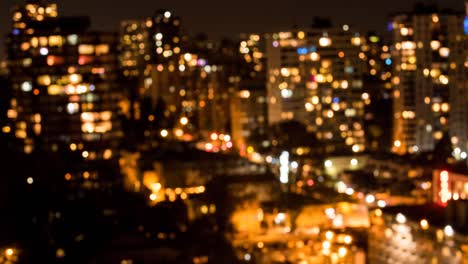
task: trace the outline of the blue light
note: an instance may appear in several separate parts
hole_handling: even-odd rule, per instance
[[[387,30],[389,31],[393,31],[393,22],[389,22],[387,25]]]
[[[339,101],[340,101],[338,97],[334,97],[333,99],[333,103],[339,103]]]
[[[464,24],[463,24],[465,35],[468,35],[468,14],[466,17],[465,15]]]
[[[309,52],[316,52],[317,49],[316,46],[312,46],[309,48]]]
[[[19,35],[20,33],[19,29],[13,29],[12,34],[15,35]]]
[[[388,57],[385,61],[386,66],[387,65],[391,65],[392,64],[392,60],[389,58]]]
[[[308,49],[304,47],[301,47],[297,48],[297,53],[300,55],[304,55],[308,53]]]

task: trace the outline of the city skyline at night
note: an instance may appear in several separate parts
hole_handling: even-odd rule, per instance
[[[208,1],[192,2],[109,1],[9,0],[1,6],[0,59],[0,264],[36,263],[123,264],[167,263],[172,264],[263,264],[468,263],[468,47],[468,0],[432,1],[336,1],[283,3],[280,7],[264,0],[250,3]]]
[[[97,3],[90,0],[83,1],[70,1],[60,4],[60,12],[64,15],[88,15],[92,17],[92,28],[98,30],[117,31],[121,20],[136,18],[145,18],[147,10],[170,9],[183,18],[186,30],[192,34],[202,32],[207,33],[209,37],[217,39],[224,37],[237,38],[240,33],[269,32],[286,29],[293,25],[307,25],[312,23],[314,16],[327,17],[337,24],[349,24],[355,30],[363,32],[370,31],[376,31],[380,33],[386,33],[386,26],[390,19],[390,13],[411,9],[417,0],[406,1],[400,0],[389,2],[380,2],[368,0],[357,3],[339,0],[328,1],[324,3],[303,0],[280,7],[270,6],[268,1],[263,0],[251,2],[247,5],[231,2],[222,3],[215,0],[208,0],[201,2],[180,1],[163,2],[144,0],[134,1],[130,7],[126,1],[101,1]],[[0,23],[5,26],[0,27],[0,33],[3,37],[7,32],[7,27],[10,23],[8,18],[11,7],[23,2],[19,0],[5,0],[0,5]],[[430,1],[445,8],[459,10],[463,9],[463,0],[450,0],[448,1]],[[0,39],[0,49],[4,48],[5,42]],[[243,13],[242,20],[236,13]],[[110,7],[112,11],[112,16],[108,15]],[[268,12],[264,11],[268,5]]]

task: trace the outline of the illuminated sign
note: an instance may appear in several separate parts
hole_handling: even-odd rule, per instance
[[[451,199],[451,193],[449,187],[449,174],[448,172],[444,170],[445,171],[441,171],[440,176],[440,184],[441,190],[440,188],[439,196],[441,200],[441,202],[445,204],[449,200]]]

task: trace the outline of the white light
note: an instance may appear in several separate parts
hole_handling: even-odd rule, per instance
[[[169,11],[167,11],[164,13],[164,17],[169,18],[170,18],[171,14]]]
[[[348,187],[345,191],[346,194],[349,195],[353,195],[354,193],[354,189],[350,187]]]
[[[155,39],[157,40],[161,40],[163,37],[162,33],[158,33],[155,35]]]
[[[73,35],[69,35],[67,38],[67,42],[68,41],[70,45],[76,45],[78,41],[78,36],[74,34]]]
[[[31,82],[23,82],[21,85],[21,89],[25,92],[30,92],[32,90],[32,86]]]
[[[251,255],[247,253],[244,255],[244,260],[246,261],[250,261],[251,259]]]
[[[275,218],[274,221],[277,224],[279,224],[285,221],[286,217],[286,214],[284,213],[278,213]]]
[[[341,181],[336,184],[336,188],[339,193],[345,193],[347,188],[346,184],[343,182]]]
[[[287,151],[283,151],[280,156],[279,158],[280,160],[280,164],[283,165],[288,163],[289,161],[289,153]]]
[[[346,24],[342,26],[342,28],[344,31],[348,31],[349,29],[349,25]]]
[[[33,184],[34,183],[34,179],[32,177],[28,177],[27,179],[27,183],[29,184]]]
[[[354,158],[350,160],[350,164],[353,166],[357,166],[358,164],[358,160]]]
[[[369,204],[373,203],[375,200],[375,196],[371,194],[368,194],[367,196],[366,194],[365,201]]]
[[[280,160],[280,182],[285,184],[288,183],[289,179],[289,154],[287,151],[283,151],[280,156],[279,158]]]
[[[69,114],[73,114],[78,112],[79,108],[79,104],[77,103],[68,103],[67,106],[67,111]]]
[[[454,232],[455,233],[453,229],[450,225],[448,225],[444,227],[444,232],[446,236],[450,237],[454,236]]]
[[[352,151],[355,152],[359,152],[359,148],[360,149],[358,145],[353,145],[352,147]]]
[[[187,117],[182,117],[180,120],[180,124],[185,125],[187,125],[189,121]]]
[[[167,137],[168,135],[168,131],[166,129],[162,129],[164,130],[161,130],[160,135],[163,137]]]
[[[324,36],[319,39],[319,45],[323,47],[330,46],[332,42],[330,38],[329,37],[325,35],[326,36]]]
[[[265,159],[267,163],[272,163],[273,159],[271,156],[267,156]]]
[[[293,93],[292,90],[287,89],[283,89],[282,91],[281,89],[281,96],[284,98],[288,98],[292,97]]]
[[[333,218],[335,217],[335,209],[333,208],[328,208],[326,209],[325,210],[325,214],[328,216],[326,217]]]
[[[293,163],[292,161],[290,165],[292,169],[297,169],[298,167],[298,163],[295,161],[293,161]]]
[[[466,152],[461,152],[460,156],[462,160],[463,159],[466,159],[468,155],[467,154]]]
[[[383,200],[378,200],[377,202],[377,206],[381,208],[384,208],[386,206],[386,202]]]
[[[401,224],[404,224],[406,222],[406,218],[403,214],[399,213],[396,215],[396,221]]]
[[[43,47],[41,48],[40,49],[40,54],[43,55],[43,56],[48,55],[49,52],[47,48]]]
[[[332,167],[333,165],[332,161],[330,160],[326,160],[324,163],[325,167],[328,168]]]

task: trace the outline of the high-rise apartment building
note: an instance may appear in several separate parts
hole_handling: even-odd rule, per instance
[[[232,95],[231,108],[232,115],[231,120],[232,136],[236,145],[242,153],[246,153],[248,148],[256,150],[263,148],[268,147],[270,143],[267,139],[268,135],[267,104],[266,91],[266,60],[264,52],[265,38],[258,34],[249,34],[241,36],[241,41],[239,45],[239,51],[243,58],[242,70],[240,77],[239,89]]]
[[[63,151],[79,152],[84,160],[96,160],[109,159],[117,154],[117,145],[121,136],[120,123],[117,118],[120,93],[118,83],[117,34],[87,31],[90,23],[88,17],[58,17],[57,4],[48,4],[42,1],[29,1],[28,3],[15,9],[12,14],[13,23],[8,42],[8,63],[13,91],[13,97],[7,114],[14,124],[10,129],[23,143],[24,152],[29,153],[36,149],[48,152]]]
[[[349,25],[342,28],[326,27],[312,27],[307,29],[276,33],[267,35],[266,47],[268,86],[268,121],[272,124],[287,120],[294,120],[304,123],[310,132],[314,132],[319,140],[326,145],[326,152],[346,151],[360,152],[365,150],[365,142],[363,125],[364,111],[364,106],[370,103],[369,94],[363,92],[364,55],[361,51],[361,45],[364,41],[364,38],[349,31]]]
[[[447,134],[450,138],[453,146],[459,153],[466,152],[468,139],[467,99],[466,94],[468,90],[468,72],[466,52],[466,39],[463,28],[463,14],[449,11],[440,11],[435,7],[422,5],[416,8],[414,12],[395,14],[389,28],[393,30],[394,46],[392,54],[393,58],[394,111],[393,152],[402,154],[423,151],[432,151],[439,140]]]

